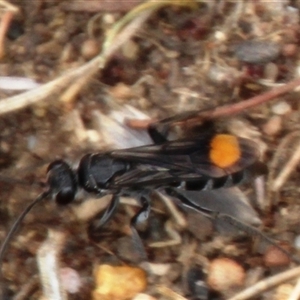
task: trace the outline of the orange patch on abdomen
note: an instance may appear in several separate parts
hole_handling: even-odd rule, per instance
[[[220,168],[224,168],[232,166],[234,164],[240,159],[241,155],[241,151],[239,145],[238,139],[234,136],[227,134],[218,134],[212,138],[210,145],[210,150],[209,155],[210,161]]]

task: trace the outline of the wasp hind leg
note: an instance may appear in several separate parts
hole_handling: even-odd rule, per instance
[[[159,128],[158,124],[154,123],[149,125],[147,130],[149,135],[154,143],[158,145],[163,144],[168,141],[167,136],[167,129],[160,131]]]
[[[167,118],[151,124],[148,127],[148,133],[154,143],[158,145],[168,142],[171,134],[174,133],[176,137],[178,135],[176,127],[182,128],[180,129],[186,128],[183,130],[189,130],[189,126],[185,123],[190,120],[193,120],[192,124],[197,123],[197,129],[199,129],[199,123],[201,128],[205,120],[206,124],[210,127],[203,129],[203,133],[206,133],[207,129],[211,129],[212,122],[207,122],[206,118],[202,117],[200,113],[196,111],[186,111],[186,112]]]
[[[288,251],[281,247],[272,239],[257,229],[229,215],[225,214],[215,211],[204,208],[196,205],[179,192],[171,188],[165,188],[165,192],[172,197],[175,197],[180,200],[183,206],[187,207],[196,211],[208,217],[213,220],[222,220],[253,237],[254,236],[259,237],[278,249],[292,260],[298,264],[300,264],[300,259],[292,254]]]

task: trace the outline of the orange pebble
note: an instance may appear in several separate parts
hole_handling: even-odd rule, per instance
[[[95,275],[96,287],[93,292],[92,299],[95,300],[120,300],[131,299],[137,294],[146,289],[147,283],[146,273],[141,269],[128,266],[118,266],[116,267],[108,265],[101,265],[96,268]]]
[[[271,267],[287,266],[290,262],[290,258],[284,253],[281,250],[274,246],[269,246],[266,251],[264,255],[264,262],[266,266]],[[288,251],[291,249],[286,245],[281,245],[282,248]]]
[[[217,258],[219,259],[214,259],[211,263],[209,267],[207,281],[208,285],[214,290],[222,293],[227,291],[238,286],[242,286],[244,284],[245,276],[245,272],[241,265],[235,261],[231,259],[225,258]]]

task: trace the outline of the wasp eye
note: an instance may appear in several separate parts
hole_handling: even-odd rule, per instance
[[[68,188],[64,188],[60,191],[59,191],[55,197],[56,203],[60,205],[66,205],[73,201],[75,197],[75,193],[73,188],[67,187]]]

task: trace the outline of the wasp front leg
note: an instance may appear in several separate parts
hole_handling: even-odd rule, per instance
[[[101,215],[96,216],[91,224],[90,223],[89,231],[92,232],[98,231],[100,228],[107,224],[107,223],[113,216],[116,210],[119,203],[119,195],[114,195],[111,200],[109,204],[105,210],[103,214],[101,211]]]

